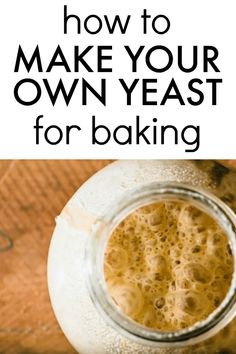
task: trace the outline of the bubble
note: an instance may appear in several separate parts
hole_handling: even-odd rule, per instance
[[[221,301],[220,297],[219,296],[215,296],[214,299],[214,303],[215,307],[218,307],[220,305]]]
[[[117,246],[112,248],[105,254],[106,262],[111,267],[116,270],[121,270],[126,268],[127,266],[128,260],[128,256],[126,251],[120,247]]]
[[[196,263],[190,263],[184,266],[184,273],[187,279],[188,279],[194,282],[195,281],[206,284],[206,283],[210,282],[211,278],[211,274],[210,273],[205,267],[200,264]]]
[[[191,282],[190,284],[189,280],[186,279],[181,277],[182,278],[178,278],[176,281],[176,284],[178,288],[185,289],[189,289],[191,286]]]
[[[165,305],[165,301],[164,297],[160,297],[160,298],[155,299],[154,303],[154,307],[158,309],[160,309]]]
[[[195,245],[191,250],[192,253],[199,253],[201,251],[201,247],[199,245]]]
[[[141,322],[144,326],[149,327],[154,327],[156,323],[156,316],[155,312],[154,312],[152,307],[149,307],[145,309],[145,314],[144,312],[143,318]]]
[[[213,293],[207,293],[207,298],[210,300],[214,299],[213,298]]]
[[[155,226],[160,224],[162,221],[162,215],[161,215],[157,213],[153,214],[152,214],[149,219],[149,222],[151,226]]]
[[[129,316],[133,316],[138,314],[142,308],[143,304],[143,299],[142,294],[139,288],[136,286],[129,284],[116,284],[116,286],[110,289],[110,294],[114,301],[122,310],[125,314]]]
[[[196,233],[194,237],[194,242],[197,244],[202,245],[206,244],[207,238],[206,234],[204,233]]]
[[[222,266],[218,266],[215,270],[215,276],[220,278],[229,279],[231,278],[232,270],[230,267]]]
[[[147,255],[146,258],[146,260],[148,264],[151,268],[160,269],[164,270],[166,266],[166,261],[164,257],[165,256],[157,255],[153,256]]]
[[[175,258],[179,258],[181,254],[181,251],[179,249],[173,248],[172,247],[170,254],[172,259],[173,258],[174,259]]]
[[[186,313],[191,315],[195,315],[202,311],[203,309],[203,305],[199,300],[200,297],[198,293],[193,291],[183,291],[181,292],[176,294],[176,304],[180,310],[181,310]]]
[[[160,239],[161,242],[165,242],[167,238],[167,236],[165,235],[163,236],[161,236]]]

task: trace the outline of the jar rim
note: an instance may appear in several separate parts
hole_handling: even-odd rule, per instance
[[[165,346],[182,346],[187,344],[191,339],[191,344],[197,343],[212,336],[225,326],[234,316],[236,309],[236,217],[232,210],[223,202],[211,193],[201,189],[183,184],[170,182],[153,182],[131,190],[118,201],[108,208],[106,215],[95,222],[92,228],[91,236],[88,241],[85,257],[87,276],[87,283],[90,296],[94,304],[100,313],[111,326],[128,337],[135,339],[143,344]],[[104,255],[107,241],[112,232],[119,224],[123,219],[133,211],[143,206],[168,199],[169,200],[187,200],[204,210],[214,218],[218,222],[225,232],[228,237],[234,260],[234,271],[232,277],[231,284],[225,297],[221,303],[207,318],[181,330],[170,332],[165,332],[143,326],[125,315],[118,309],[108,293],[104,275],[103,266]]]

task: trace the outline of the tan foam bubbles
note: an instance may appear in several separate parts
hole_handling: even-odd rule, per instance
[[[107,283],[109,292],[114,301],[126,315],[145,326],[163,331],[172,331],[187,327],[198,321],[206,318],[223,300],[229,288],[233,271],[233,259],[226,235],[214,219],[204,212],[186,202],[172,201],[170,202],[160,202],[140,208],[131,214],[114,230],[108,242],[105,254],[104,265],[105,278]]]

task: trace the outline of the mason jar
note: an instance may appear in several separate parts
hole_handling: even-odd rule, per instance
[[[107,240],[116,226],[130,213],[140,207],[160,201],[187,201],[212,216],[227,234],[234,261],[234,269],[236,269],[236,220],[235,216],[236,198],[236,173],[213,161],[117,161],[99,172],[87,181],[73,196],[57,219],[57,223],[50,246],[48,262],[48,283],[51,300],[57,319],[69,341],[80,354],[126,354],[191,353],[224,354],[236,353],[236,322],[234,318],[236,310],[236,274],[234,270],[230,288],[222,303],[205,319],[187,328],[174,332],[162,332],[142,326],[121,313],[115,305],[107,290],[103,269],[104,252]]]

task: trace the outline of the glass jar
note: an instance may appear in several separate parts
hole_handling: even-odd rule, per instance
[[[94,176],[73,196],[57,219],[57,223],[50,247],[48,265],[48,279],[51,301],[58,320],[64,332],[71,343],[80,354],[119,354],[197,353],[236,353],[236,322],[233,318],[235,314],[236,282],[236,273],[234,273],[230,289],[224,301],[207,319],[190,328],[173,333],[163,333],[143,327],[124,316],[117,309],[107,293],[103,273],[103,256],[106,241],[114,227],[129,213],[136,208],[161,199],[186,199],[199,206],[214,217],[226,231],[236,263],[235,214],[231,209],[235,210],[236,188],[236,175],[215,162],[167,161],[119,161],[107,167]],[[218,195],[224,202],[214,196]],[[227,208],[225,201],[231,208]]]

